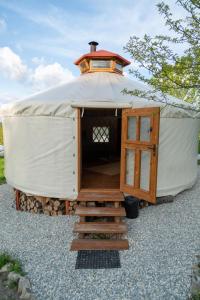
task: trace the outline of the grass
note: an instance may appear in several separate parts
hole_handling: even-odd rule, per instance
[[[200,153],[200,141],[199,139],[198,151],[199,155]]]
[[[10,268],[10,272],[14,272],[19,274],[23,276],[24,274],[25,276],[25,274],[22,269],[22,267],[19,261],[15,260],[13,260]]]
[[[194,300],[200,300],[200,291],[198,294],[194,295],[193,295],[191,299]]]
[[[10,263],[12,259],[11,256],[6,253],[4,253],[0,255],[0,269],[5,265],[8,263]]]
[[[15,259],[13,259],[10,255],[6,253],[2,253],[0,256],[0,269],[5,265],[9,263],[11,264],[9,271],[12,272],[14,272],[19,274],[23,276],[24,275],[26,274],[24,273],[21,265],[19,261]]]
[[[6,182],[6,180],[4,176],[4,158],[2,157],[0,157],[0,185]]]
[[[0,125],[0,145],[3,145],[3,130],[1,122]]]

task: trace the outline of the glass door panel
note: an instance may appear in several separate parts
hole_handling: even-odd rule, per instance
[[[140,118],[140,141],[150,142],[151,134],[151,119],[150,117],[142,116]]]
[[[126,179],[125,181],[127,185],[129,185],[133,186],[134,184],[134,177],[135,161],[135,151],[131,149],[126,149]]]
[[[151,157],[151,151],[141,151],[141,161],[140,178],[140,188],[144,190],[149,191],[150,183],[150,175]]]
[[[130,140],[136,140],[136,131],[137,121],[136,117],[134,117],[130,116],[129,118],[128,116],[128,122],[127,120],[128,124],[127,123],[128,130],[128,134],[127,139]]]

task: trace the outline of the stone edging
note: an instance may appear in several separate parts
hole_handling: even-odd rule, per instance
[[[30,282],[28,278],[12,271],[11,272],[9,271],[11,264],[9,263],[5,264],[0,270],[0,273],[5,275],[5,279],[7,279],[8,283],[13,283],[13,282],[17,284],[17,292],[19,293],[20,297],[21,300],[36,300],[35,296],[32,294],[31,290],[31,286]]]
[[[189,299],[200,299],[200,255],[197,255],[196,258],[197,263],[193,266],[192,270],[191,287],[191,298]]]

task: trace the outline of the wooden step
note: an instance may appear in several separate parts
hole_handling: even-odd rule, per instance
[[[111,222],[83,222],[77,223],[79,222],[75,223],[75,224],[73,232],[80,233],[106,233],[104,234],[111,233],[126,233],[127,231],[127,226],[125,223],[119,222],[121,223]]]
[[[77,201],[102,201],[113,202],[124,201],[124,197],[122,193],[118,192],[107,193],[105,192],[81,192],[78,194]]]
[[[128,240],[107,240],[85,239],[76,239],[72,241],[71,248],[70,250],[72,251],[87,250],[128,250],[129,248]]]
[[[77,207],[75,211],[75,214],[81,216],[95,216],[99,217],[108,216],[118,216],[118,217],[122,216],[126,216],[126,213],[124,208],[122,207],[118,208],[108,207]]]

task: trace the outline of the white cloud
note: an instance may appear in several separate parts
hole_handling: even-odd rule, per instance
[[[0,70],[4,75],[10,79],[15,80],[19,80],[23,78],[27,72],[27,66],[23,64],[21,58],[8,47],[3,47],[1,48],[0,49]]]
[[[37,42],[33,40],[32,35],[22,42],[27,48],[30,44],[32,49],[39,48],[46,52],[50,50],[55,44],[58,49],[54,49],[54,53],[65,56],[69,53],[70,56],[76,57],[74,51],[84,51],[85,47],[88,50],[87,42],[94,39],[98,41],[113,50],[116,48],[122,48],[126,43],[131,35],[135,34],[141,36],[145,33],[157,34],[162,33],[166,33],[166,27],[164,27],[164,23],[155,6],[158,0],[146,0],[136,1],[128,0],[118,1],[114,0],[106,1],[108,0],[99,1],[85,0],[86,4],[93,12],[88,12],[77,9],[76,13],[71,13],[70,10],[64,9],[60,6],[50,4],[45,7],[45,11],[43,10],[30,9],[26,6],[20,6],[9,2],[5,2],[1,5],[15,12],[21,16],[33,22],[40,28],[45,28],[50,32],[45,36],[37,35]],[[66,48],[66,52],[61,50]]]
[[[35,65],[45,64],[45,60],[44,57],[34,57],[33,56],[32,61]]]
[[[15,102],[19,100],[21,98],[17,96],[12,94],[13,93],[6,92],[2,92],[0,89],[0,108],[1,106],[1,105],[8,104],[12,102]],[[1,121],[1,116],[0,118],[0,123]]]
[[[44,55],[49,54],[56,56],[66,57],[75,59],[80,55],[89,50],[87,42],[94,39],[100,42],[99,48],[104,48],[116,52],[122,52],[122,48],[128,41],[131,35],[143,36],[145,33],[153,35],[158,34],[165,34],[170,32],[164,24],[163,18],[158,12],[156,5],[159,0],[143,0],[139,1],[127,0],[103,0],[101,1],[85,0],[85,4],[89,11],[76,8],[76,10],[71,12],[66,3],[66,8],[60,5],[48,3],[43,10],[36,7],[30,8],[29,4],[23,5],[17,5],[17,1],[12,1],[2,1],[1,6],[13,11],[23,18],[28,20],[34,23],[36,30],[33,35],[25,36],[27,38],[21,37],[21,43],[24,48],[34,50]],[[172,0],[165,0],[170,6],[175,17],[180,18],[183,16],[183,10]],[[41,29],[45,29],[46,34],[41,34]]]
[[[1,105],[6,104],[8,104],[10,102],[14,102],[19,100],[19,97],[17,97],[8,93],[5,93],[0,91],[0,108],[1,106]],[[2,120],[0,116],[0,124]]]
[[[12,102],[19,100],[19,97],[17,97],[8,93],[1,93],[0,91],[0,105],[5,103]]]
[[[52,64],[45,64],[45,61],[43,57],[39,58],[35,56],[32,60],[33,63],[37,65],[35,68],[31,69],[26,65],[22,61],[19,55],[13,52],[13,50],[8,47],[0,48],[0,72],[7,78],[15,82],[20,82],[22,86],[27,86],[33,91],[44,90],[64,82],[66,82],[74,78],[72,72],[68,69],[61,66],[57,61]],[[1,96],[1,100],[6,99],[6,103],[9,99],[3,95],[3,99]]]
[[[41,90],[58,85],[58,84],[72,80],[74,77],[71,71],[66,68],[63,68],[59,63],[55,62],[55,63],[47,65],[42,65],[44,64],[39,65],[33,72],[31,75],[30,80],[34,90]]]
[[[0,18],[0,32],[5,30],[7,26],[6,21],[4,19]]]

